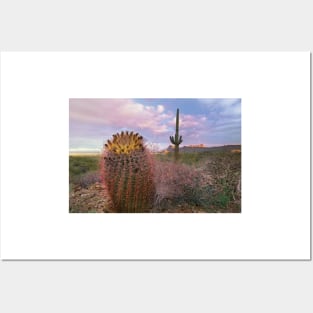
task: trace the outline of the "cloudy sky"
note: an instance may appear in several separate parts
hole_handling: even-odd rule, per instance
[[[157,149],[164,149],[170,144],[169,136],[175,134],[176,109],[180,108],[180,133],[184,139],[181,146],[193,144],[203,144],[210,146],[233,144],[241,144],[241,99],[173,99],[154,99],[69,99],[69,136],[70,152],[93,152],[100,151],[107,140],[111,138],[114,133],[126,130],[138,132],[145,138],[147,145]]]

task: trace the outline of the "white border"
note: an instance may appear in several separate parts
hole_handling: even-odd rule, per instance
[[[40,53],[8,53],[1,53],[1,258],[6,259],[310,259],[310,147],[309,143],[310,119],[310,56],[309,52],[269,53],[240,53],[172,52]],[[218,98],[242,98],[243,191],[242,214],[147,214],[143,215],[119,214],[68,214],[68,133],[68,98],[112,98],[116,97],[130,98],[165,97]]]

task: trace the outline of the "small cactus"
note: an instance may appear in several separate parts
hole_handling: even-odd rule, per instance
[[[114,208],[118,212],[148,212],[152,207],[155,194],[154,175],[152,161],[149,151],[145,147],[143,143],[143,137],[136,133],[125,131],[120,133],[114,134],[112,140],[108,140],[104,147],[103,166],[103,177]]]
[[[175,136],[170,136],[170,140],[171,142],[175,147],[174,153],[175,157],[175,161],[178,161],[179,155],[179,145],[183,142],[182,137],[183,136],[179,136],[179,109],[177,109],[176,118],[176,129]]]

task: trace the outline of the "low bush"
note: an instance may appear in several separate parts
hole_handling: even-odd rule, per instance
[[[76,175],[80,175],[86,173],[90,171],[94,171],[98,170],[99,166],[100,156],[70,156],[69,159],[69,170],[70,178]]]
[[[204,186],[201,183],[201,173],[196,169],[194,167],[182,164],[178,164],[173,162],[164,162],[156,161],[156,174],[155,178],[156,184],[156,197],[155,206],[159,208],[169,203],[173,205],[180,204],[189,204],[197,206],[203,206],[208,200],[208,194],[207,190],[209,187],[208,185]]]
[[[210,160],[207,165],[207,169],[211,177],[212,182],[210,183],[212,184],[211,205],[216,207],[220,209],[231,209],[240,210],[241,202],[241,154],[228,152],[229,153],[219,153],[214,156]]]
[[[75,176],[72,181],[73,184],[81,186],[82,188],[86,188],[95,183],[100,182],[101,182],[101,176],[99,171],[92,171],[94,172],[89,172],[81,175]]]

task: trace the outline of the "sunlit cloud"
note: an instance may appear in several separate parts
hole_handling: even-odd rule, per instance
[[[113,134],[122,130],[128,130],[138,132],[142,134],[147,144],[151,146],[164,148],[170,144],[169,136],[175,134],[176,120],[176,108],[180,108],[180,133],[183,137],[183,145],[196,144],[202,143],[207,145],[237,143],[241,143],[241,99],[235,99],[116,99],[70,99],[70,149],[101,149],[104,143],[107,139],[111,138]]]
[[[160,105],[156,107],[150,106],[144,106],[143,104],[134,102],[128,99],[70,99],[70,116],[72,123],[78,122],[82,125],[88,125],[92,124],[105,127],[114,125],[117,128],[127,128],[131,129],[135,127],[142,129],[146,129],[156,133],[164,132],[167,130],[165,118],[172,117],[168,114],[158,115],[164,112],[164,106]]]

